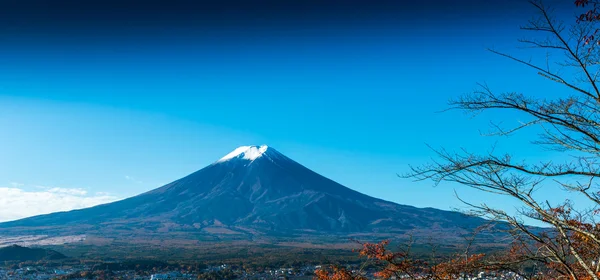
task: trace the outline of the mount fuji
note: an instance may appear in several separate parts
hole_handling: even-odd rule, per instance
[[[326,236],[389,236],[415,235],[419,237],[434,236],[440,240],[459,240],[459,236],[488,222],[483,219],[469,216],[456,212],[402,205],[365,195],[344,186],[314,172],[269,146],[242,146],[208,166],[185,177],[151,191],[120,201],[84,209],[37,216],[0,224],[0,232],[6,235],[17,234],[42,234],[54,236],[80,234],[95,236],[144,239],[153,237],[195,240],[252,240],[276,238],[320,238]]]

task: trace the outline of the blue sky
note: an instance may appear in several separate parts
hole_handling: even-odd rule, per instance
[[[160,29],[153,27],[140,33],[91,33],[29,34],[8,36],[0,48],[0,124],[5,134],[0,139],[0,188],[13,190],[13,201],[20,200],[26,209],[30,198],[51,192],[57,204],[64,204],[65,194],[87,199],[93,204],[131,196],[158,187],[208,165],[239,146],[267,144],[321,174],[363,193],[403,204],[449,209],[463,205],[454,197],[454,189],[471,201],[490,200],[489,196],[458,186],[431,187],[431,182],[417,183],[395,176],[408,170],[408,165],[427,162],[434,154],[425,145],[484,152],[499,139],[482,138],[478,130],[486,130],[489,121],[503,119],[506,124],[517,123],[519,116],[487,114],[473,120],[460,112],[438,112],[446,108],[446,100],[472,91],[478,82],[485,82],[498,91],[516,90],[535,95],[553,93],[560,88],[538,76],[534,71],[485,51],[486,46],[523,55],[514,48],[522,33],[517,28],[529,18],[531,9],[485,17],[451,17],[435,23],[416,20],[418,28],[406,20],[380,20],[331,25],[321,24],[274,27],[202,29],[176,27]],[[515,152],[525,159],[547,159],[556,156],[530,146],[526,140],[533,135],[521,134],[498,142],[499,149]],[[511,200],[492,198],[493,203],[511,208]],[[17,218],[19,214],[10,214],[3,219]],[[551,190],[542,195],[552,196]]]

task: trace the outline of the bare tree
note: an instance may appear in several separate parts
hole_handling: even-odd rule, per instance
[[[443,182],[454,182],[482,191],[515,198],[522,206],[516,215],[484,204],[470,204],[472,213],[512,224],[514,238],[513,261],[533,261],[548,268],[554,277],[564,277],[572,279],[600,279],[600,225],[596,221],[600,212],[600,189],[596,179],[600,174],[600,91],[597,78],[600,73],[599,42],[595,37],[598,32],[597,24],[600,17],[597,11],[598,1],[576,0],[574,5],[588,10],[579,17],[574,17],[572,22],[558,21],[552,10],[539,1],[530,2],[539,15],[521,29],[532,32],[532,39],[519,40],[526,46],[548,53],[547,60],[539,64],[500,51],[489,49],[494,53],[533,69],[540,75],[556,85],[556,92],[561,92],[561,97],[551,99],[542,92],[532,96],[517,92],[498,93],[485,84],[480,84],[479,90],[448,102],[451,109],[457,109],[475,115],[485,111],[497,110],[517,112],[525,116],[526,121],[508,128],[492,123],[492,132],[486,136],[507,136],[528,129],[539,131],[538,137],[531,140],[533,144],[568,155],[568,160],[561,162],[554,161],[538,162],[517,161],[514,154],[499,154],[493,151],[486,154],[477,154],[466,151],[452,152],[442,149],[434,149],[438,158],[427,165],[414,167],[406,176],[418,180],[432,180],[436,184]],[[574,195],[583,197],[589,202],[584,205],[574,205],[569,199],[559,203],[536,199],[535,192],[541,188],[549,188],[554,183],[562,192],[558,196]],[[549,226],[552,230],[540,230],[525,225],[524,218],[532,219]],[[550,57],[560,57],[560,60],[550,60]]]

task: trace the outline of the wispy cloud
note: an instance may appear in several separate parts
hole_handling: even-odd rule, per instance
[[[143,182],[131,176],[127,175],[125,175],[125,179],[129,181],[133,182],[137,184],[142,184]]]
[[[25,190],[19,187],[13,187],[11,183],[11,187],[0,187],[0,222],[14,220],[31,216],[61,211],[65,211],[84,208],[115,201],[119,198],[107,193],[97,193],[90,195],[85,189],[77,188],[41,187],[34,191]]]

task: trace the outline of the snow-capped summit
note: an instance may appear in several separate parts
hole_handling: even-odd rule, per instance
[[[237,148],[216,162],[222,162],[227,161],[234,158],[238,158],[252,161],[262,156],[269,148],[267,145],[263,145],[259,146],[242,146]]]
[[[148,240],[182,238],[186,240],[246,240],[251,241],[285,237],[286,242],[306,242],[306,238],[321,238],[327,236],[347,237],[357,232],[363,236],[389,237],[414,233],[417,237],[426,239],[435,234],[450,242],[460,241],[462,236],[489,222],[477,217],[468,217],[461,213],[401,205],[368,196],[346,187],[311,170],[271,147],[264,145],[239,147],[215,163],[161,187],[130,198],[89,208],[38,216],[0,224],[0,234],[25,235],[47,234],[49,228],[58,235],[76,235],[99,236],[117,239]],[[169,225],[169,231],[164,231],[164,225]]]

